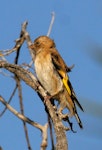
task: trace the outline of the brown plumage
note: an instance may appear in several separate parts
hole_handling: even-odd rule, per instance
[[[62,114],[63,109],[66,108],[68,109],[70,113],[69,112],[68,117],[76,116],[75,117],[78,123],[81,128],[83,127],[80,119],[77,112],[75,103],[76,103],[83,112],[83,109],[77,99],[72,86],[69,80],[69,78],[67,74],[71,69],[71,68],[67,66],[57,50],[55,44],[53,40],[46,36],[39,36],[30,47],[31,50],[35,57],[34,63],[35,67],[36,74],[39,81],[44,88],[44,89],[48,91],[52,98],[58,100],[60,104],[60,107],[58,111],[59,114]]]

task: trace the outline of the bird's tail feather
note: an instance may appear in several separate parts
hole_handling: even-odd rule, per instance
[[[75,113],[75,117],[81,129],[83,128],[82,122],[81,121],[77,112]]]

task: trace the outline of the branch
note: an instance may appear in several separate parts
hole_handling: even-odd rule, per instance
[[[16,75],[27,84],[32,88],[35,89],[37,89],[37,85],[38,83],[36,79],[32,73],[27,70],[24,69],[18,65],[14,64],[6,63],[8,62],[0,60],[0,68],[4,68],[12,73]],[[33,81],[34,79],[34,83]]]
[[[17,111],[12,107],[4,100],[2,96],[0,96],[0,100],[10,111],[20,119],[25,122],[26,122],[40,130],[42,133],[42,140],[41,147],[43,148],[44,147],[45,148],[47,145],[47,132],[48,124],[46,124],[43,126],[33,121],[27,117],[23,115]],[[45,149],[43,149],[41,149],[43,150]]]
[[[47,35],[49,38],[52,28],[55,18],[55,13],[53,11],[51,14],[52,16],[50,25],[48,31]]]

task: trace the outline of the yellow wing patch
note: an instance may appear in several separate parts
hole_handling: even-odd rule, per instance
[[[68,76],[65,76],[67,77],[62,79],[63,83],[67,90],[70,96],[71,96],[71,92],[70,88],[68,84]]]
[[[64,71],[60,70],[58,70],[59,73],[62,77],[62,81],[70,96],[71,96],[71,90],[68,84],[68,81],[69,79],[67,75]]]

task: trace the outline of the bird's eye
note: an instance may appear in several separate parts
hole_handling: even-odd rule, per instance
[[[34,43],[38,46],[39,44],[40,46],[40,42],[39,42]]]

